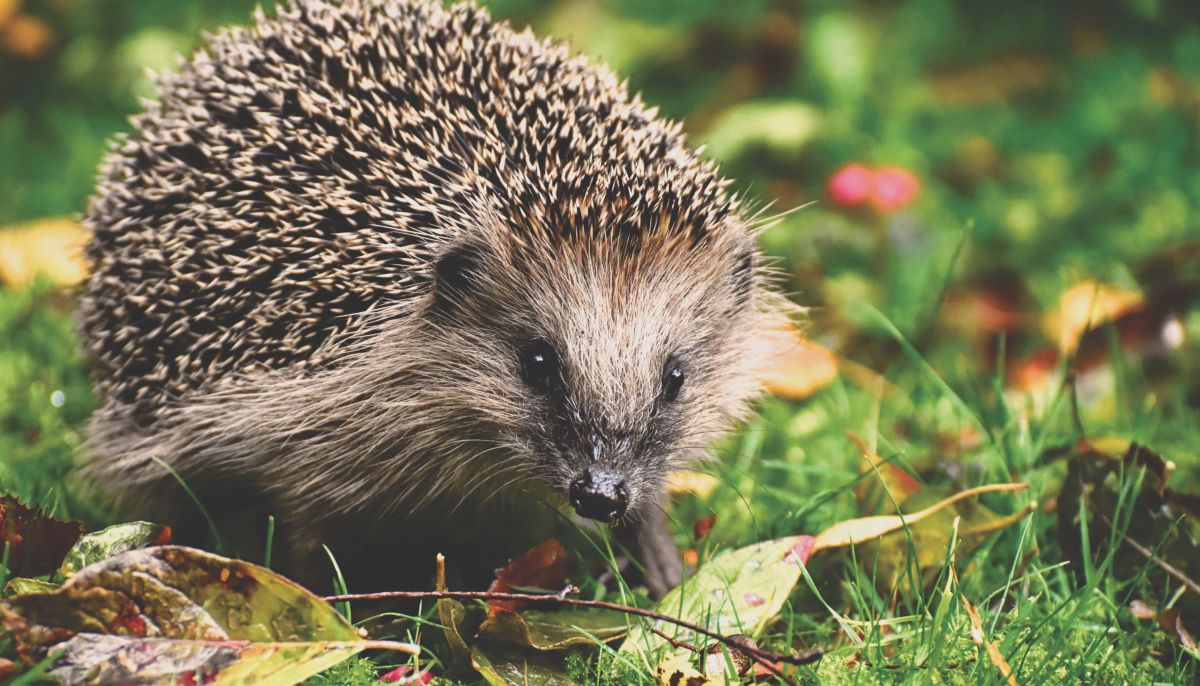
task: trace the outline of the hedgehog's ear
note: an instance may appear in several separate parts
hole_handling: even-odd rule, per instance
[[[451,311],[467,296],[475,289],[479,282],[481,259],[481,253],[477,246],[465,244],[453,245],[434,260],[433,269],[433,297],[434,307],[447,312]]]

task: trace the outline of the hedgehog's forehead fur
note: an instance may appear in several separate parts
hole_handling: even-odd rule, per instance
[[[181,453],[206,452],[196,462],[225,460],[245,466],[248,451],[276,452],[286,442],[291,462],[263,466],[288,480],[289,496],[330,495],[330,478],[346,492],[395,486],[351,472],[371,455],[402,449],[414,454],[440,444],[420,427],[445,434],[472,420],[491,425],[515,453],[535,451],[539,427],[516,429],[537,410],[515,381],[513,347],[523,335],[549,338],[562,348],[576,401],[617,425],[648,408],[666,355],[679,355],[691,369],[686,393],[694,400],[676,416],[677,434],[646,439],[699,446],[737,414],[755,387],[746,368],[755,335],[774,318],[743,209],[711,164],[687,148],[679,125],[662,120],[604,68],[497,22],[471,4],[445,9],[431,0],[295,0],[250,28],[221,31],[177,73],[160,78],[161,101],[150,103],[107,159],[84,220],[95,234],[87,252],[94,268],[80,308],[82,325],[105,405],[92,424],[96,445],[133,427],[144,447],[185,462]],[[438,313],[438,267],[466,253],[476,284],[451,313]],[[404,426],[380,432],[379,408],[404,413]],[[423,397],[413,399],[414,382],[386,387],[406,375],[424,378]],[[129,481],[139,466],[120,460],[108,469]],[[311,470],[301,485],[292,473],[310,451]],[[472,413],[447,420],[446,413],[466,403]]]

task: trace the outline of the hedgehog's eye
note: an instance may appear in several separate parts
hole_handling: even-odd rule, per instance
[[[676,400],[678,396],[686,377],[684,370],[677,360],[672,358],[665,364],[663,375],[661,396],[665,401],[670,402]]]
[[[540,390],[546,390],[559,379],[558,361],[556,353],[547,342],[540,340],[534,340],[521,347],[520,354],[521,374],[525,382],[531,386]]]

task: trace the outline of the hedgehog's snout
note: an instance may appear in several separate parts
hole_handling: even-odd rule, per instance
[[[612,523],[624,515],[628,501],[628,495],[623,476],[617,472],[595,468],[588,468],[570,484],[569,497],[571,504],[580,516],[608,523]]]

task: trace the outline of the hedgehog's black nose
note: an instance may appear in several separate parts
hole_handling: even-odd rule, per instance
[[[569,495],[570,501],[577,513],[581,516],[609,523],[613,522],[624,514],[627,503],[627,495],[623,478],[618,473],[600,469],[586,469],[581,476],[571,483]]]

